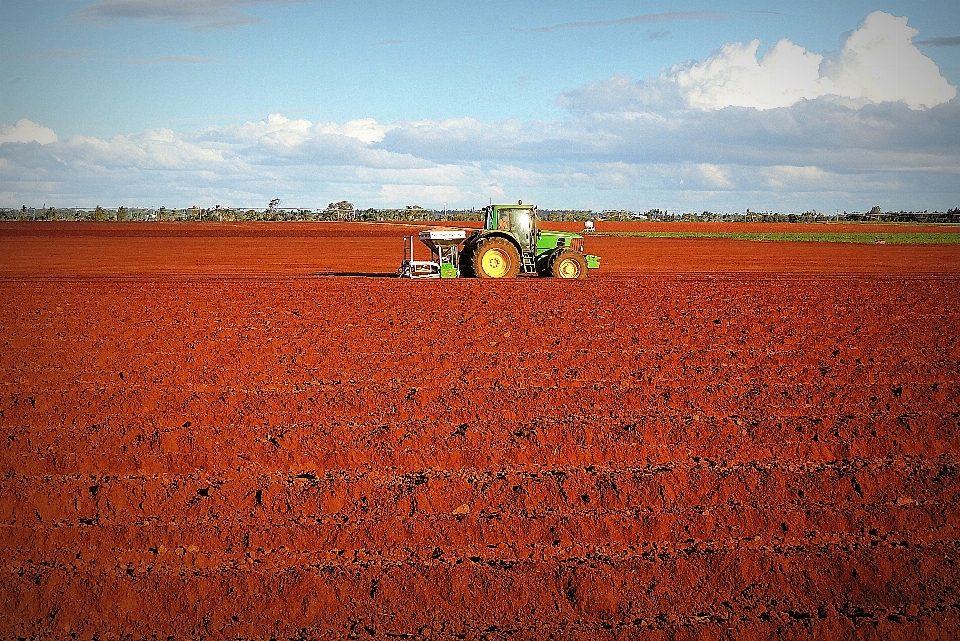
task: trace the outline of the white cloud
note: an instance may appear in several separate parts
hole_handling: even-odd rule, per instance
[[[480,206],[490,198],[536,202],[546,207],[588,206],[635,209],[686,206],[712,210],[752,208],[856,209],[864,199],[902,208],[954,207],[960,202],[957,174],[960,163],[960,99],[920,111],[901,103],[868,104],[856,109],[832,101],[810,100],[788,108],[693,110],[668,116],[634,113],[588,115],[562,122],[482,122],[470,119],[453,121],[316,123],[275,115],[256,122],[184,132],[161,129],[104,139],[80,136],[43,145],[9,142],[0,146],[0,206],[18,206],[24,203],[167,205],[215,204],[260,207],[276,196],[291,206],[314,207],[345,198],[361,206]]]
[[[187,141],[170,129],[148,130],[136,136],[115,136],[108,141],[93,137],[75,136],[57,146],[54,152],[57,158],[66,163],[109,168],[125,168],[141,170],[166,170],[197,171],[214,167],[224,171],[226,162],[222,151]]]
[[[463,195],[460,189],[455,186],[439,185],[385,184],[380,188],[379,201],[386,203],[396,203],[400,206],[413,205],[418,205],[434,209],[438,204],[449,203],[459,203],[463,201]]]
[[[325,133],[335,134],[350,137],[365,143],[370,143],[381,142],[384,138],[387,132],[395,127],[395,125],[382,125],[372,118],[365,118],[346,122],[341,125],[336,123],[325,123],[318,128]]]
[[[833,178],[830,173],[814,166],[798,166],[777,165],[763,168],[758,171],[761,180],[770,188],[777,191],[790,190],[809,190],[822,188]]]
[[[935,63],[916,48],[911,40],[920,32],[908,26],[906,17],[896,17],[877,10],[867,16],[857,29],[846,38],[839,52],[826,57],[823,66],[824,79],[833,87],[826,92],[853,99],[865,99],[875,103],[886,101],[904,101],[913,109],[930,107],[955,98],[958,90],[942,77]]]
[[[560,103],[579,113],[594,111],[627,111],[642,112],[684,109],[717,110],[729,107],[746,107],[764,110],[793,106],[802,100],[822,98],[847,100],[853,108],[864,104],[903,101],[913,109],[928,108],[956,98],[957,88],[948,83],[932,60],[925,56],[911,41],[919,33],[907,25],[907,18],[876,11],[867,16],[857,29],[843,38],[839,51],[822,54],[812,53],[786,39],[780,41],[757,59],[760,41],[726,44],[703,62],[690,61],[662,70],[659,77],[636,83],[621,75],[565,92]]]
[[[517,185],[532,186],[541,185],[544,181],[544,175],[538,172],[513,165],[505,165],[492,168],[488,172],[489,177],[502,183],[509,183]]]
[[[6,125],[0,126],[0,144],[15,142],[23,143],[36,142],[43,145],[55,142],[58,140],[56,133],[50,128],[42,126],[35,122],[25,119],[21,119],[14,126]]]
[[[761,41],[755,40],[748,45],[737,43],[724,45],[719,51],[704,62],[676,65],[661,75],[661,82],[676,84],[687,105],[694,108],[710,110],[733,106],[767,109],[790,106],[802,99],[813,99],[823,94],[819,70],[822,56],[811,53],[785,39],[771,48],[758,60],[756,55]]]
[[[313,123],[304,119],[291,120],[279,114],[270,114],[266,120],[255,122],[249,122],[220,129],[215,128],[208,130],[214,136],[226,136],[237,142],[250,145],[256,143],[268,145],[275,150],[294,150],[314,139],[324,135],[340,136],[368,144],[382,141],[385,135],[395,125],[380,125],[375,119],[367,118],[349,121],[345,123]]]
[[[266,120],[255,122],[247,122],[240,125],[230,126],[222,130],[211,128],[206,130],[212,134],[225,133],[238,142],[249,145],[267,139],[277,146],[295,147],[303,143],[310,135],[313,124],[305,119],[291,120],[279,114],[270,114]]]
[[[29,200],[29,191],[42,192],[48,201],[63,197],[78,204],[117,201],[133,204],[158,199],[191,204],[200,200],[199,194],[208,194],[221,204],[255,205],[261,200],[279,196],[292,205],[312,206],[311,198],[322,200],[341,195],[379,200],[386,194],[432,197],[424,206],[456,203],[469,196],[459,185],[485,183],[478,170],[470,164],[437,163],[405,152],[394,152],[374,146],[393,125],[381,125],[371,118],[340,123],[314,123],[274,114],[264,120],[225,127],[213,127],[191,132],[177,132],[167,129],[150,130],[131,136],[116,136],[107,140],[82,135],[44,146],[44,153],[36,153],[24,145],[2,145],[0,163],[6,169],[0,179],[0,190],[11,193],[10,201]],[[14,142],[27,142],[29,129],[45,131],[56,141],[55,133],[34,123],[21,122],[15,127],[5,127]],[[472,199],[482,199],[479,190]]]
[[[720,165],[709,163],[700,163],[697,167],[702,182],[707,186],[712,188],[727,189],[733,188],[734,184],[731,180],[729,169]]]

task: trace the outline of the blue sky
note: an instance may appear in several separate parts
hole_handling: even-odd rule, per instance
[[[346,198],[359,206],[469,206],[519,198],[548,207],[714,210],[861,210],[878,204],[888,209],[939,209],[960,206],[960,4],[951,2],[812,3],[443,1],[103,0],[99,2],[7,0],[0,5],[0,205],[259,206],[278,196],[285,206],[317,207]]]

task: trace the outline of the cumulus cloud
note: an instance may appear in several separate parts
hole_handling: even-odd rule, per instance
[[[913,109],[929,108],[956,98],[957,89],[948,83],[932,60],[925,56],[912,42],[918,31],[908,26],[907,19],[879,11],[869,14],[858,28],[844,37],[839,50],[822,54],[812,53],[786,39],[781,40],[758,58],[760,41],[726,44],[704,61],[680,63],[662,71],[659,77],[636,83],[621,75],[566,92],[561,98],[561,103],[580,113],[592,111],[657,111],[683,109],[717,110],[732,107],[748,107],[761,110],[789,107],[801,101],[821,98],[843,100],[853,107],[874,103],[903,101]]]
[[[706,110],[719,109],[730,106],[752,107],[763,109],[789,106],[803,99],[815,98],[823,94],[819,70],[822,56],[810,53],[787,40],[781,40],[758,60],[756,55],[761,41],[755,40],[745,46],[739,43],[724,45],[718,52],[702,63],[674,66],[668,75],[662,76],[665,82],[675,83],[688,106]]]
[[[434,196],[423,206],[485,199],[484,192],[471,190],[463,185],[481,189],[484,182],[478,169],[470,165],[440,163],[405,152],[392,152],[375,145],[393,125],[381,125],[371,118],[341,123],[315,123],[274,114],[261,121],[183,132],[160,128],[129,136],[115,136],[109,140],[80,135],[58,143],[52,131],[28,121],[0,129],[10,137],[10,144],[0,145],[0,200],[4,206],[32,200],[31,193],[47,202],[59,200],[78,205],[112,201],[143,205],[152,202],[190,204],[210,197],[220,204],[249,206],[279,196],[290,205],[309,206],[343,197],[354,198],[366,203],[397,204],[383,199],[407,195]],[[30,131],[48,133],[49,143],[42,147],[27,144]]]
[[[0,126],[0,145],[13,142],[22,143],[36,142],[42,145],[55,142],[59,139],[56,134],[52,129],[42,126],[35,122],[26,119],[22,119],[12,126],[6,125]]]
[[[732,188],[734,185],[732,181],[729,169],[719,165],[707,163],[700,163],[697,168],[704,183],[712,188],[725,189]]]
[[[418,204],[422,202],[427,202],[433,206],[437,203],[460,203],[463,199],[463,194],[457,186],[449,185],[417,185],[405,184],[401,185],[391,184],[385,184],[380,188],[379,198],[384,202]]]
[[[803,166],[776,165],[759,169],[758,174],[759,179],[767,186],[776,191],[796,189],[811,191],[828,184],[831,179],[830,173],[816,166]]]
[[[955,98],[958,90],[941,76],[936,64],[913,45],[912,40],[920,32],[908,26],[906,17],[896,17],[879,10],[867,16],[857,29],[846,38],[839,52],[830,54],[823,61],[823,76],[829,86],[824,93],[855,99],[865,99],[875,103],[887,101],[904,101],[912,108],[930,107]]]
[[[234,137],[237,141],[249,143],[266,140],[279,147],[294,148],[319,135],[326,134],[343,136],[365,143],[380,142],[393,125],[382,125],[372,118],[357,119],[343,123],[313,123],[304,119],[291,120],[279,114],[271,114],[266,120],[227,127],[221,130],[213,129],[207,130],[212,132],[219,131],[224,134]]]

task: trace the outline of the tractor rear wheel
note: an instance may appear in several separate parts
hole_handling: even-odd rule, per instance
[[[555,254],[550,262],[550,273],[554,278],[575,279],[585,279],[587,276],[587,267],[586,260],[582,254],[578,252],[570,250],[563,250]]]
[[[481,278],[512,278],[518,275],[520,268],[520,254],[512,243],[502,238],[492,237],[481,240],[472,253],[470,264],[473,274]]]

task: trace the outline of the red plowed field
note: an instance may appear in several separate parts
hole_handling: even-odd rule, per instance
[[[589,239],[588,249],[604,256],[604,268],[583,282],[545,280],[423,282],[314,274],[394,271],[405,227],[233,226],[233,235],[197,228],[133,227],[56,227],[0,227],[0,395],[0,470],[0,635],[4,638],[402,638],[533,639],[956,638],[960,623],[960,246],[872,246],[633,239]]]
[[[0,277],[79,277],[226,277],[285,278],[324,274],[381,276],[395,274],[403,254],[403,238],[425,227],[419,224],[357,223],[11,223],[0,224]],[[604,257],[603,265],[597,276],[691,273],[850,274],[960,274],[960,245],[889,245],[781,242],[749,242],[721,239],[688,239],[591,236],[587,241],[587,251]],[[708,223],[641,224],[629,223],[601,223],[604,227],[667,231],[755,231],[760,224]],[[866,226],[785,224],[768,224],[769,231],[784,227],[793,232],[862,231]],[[960,227],[875,226],[869,230],[960,232]],[[547,223],[548,227],[568,230],[583,229],[580,223]],[[428,250],[418,243],[419,258],[428,258]]]

